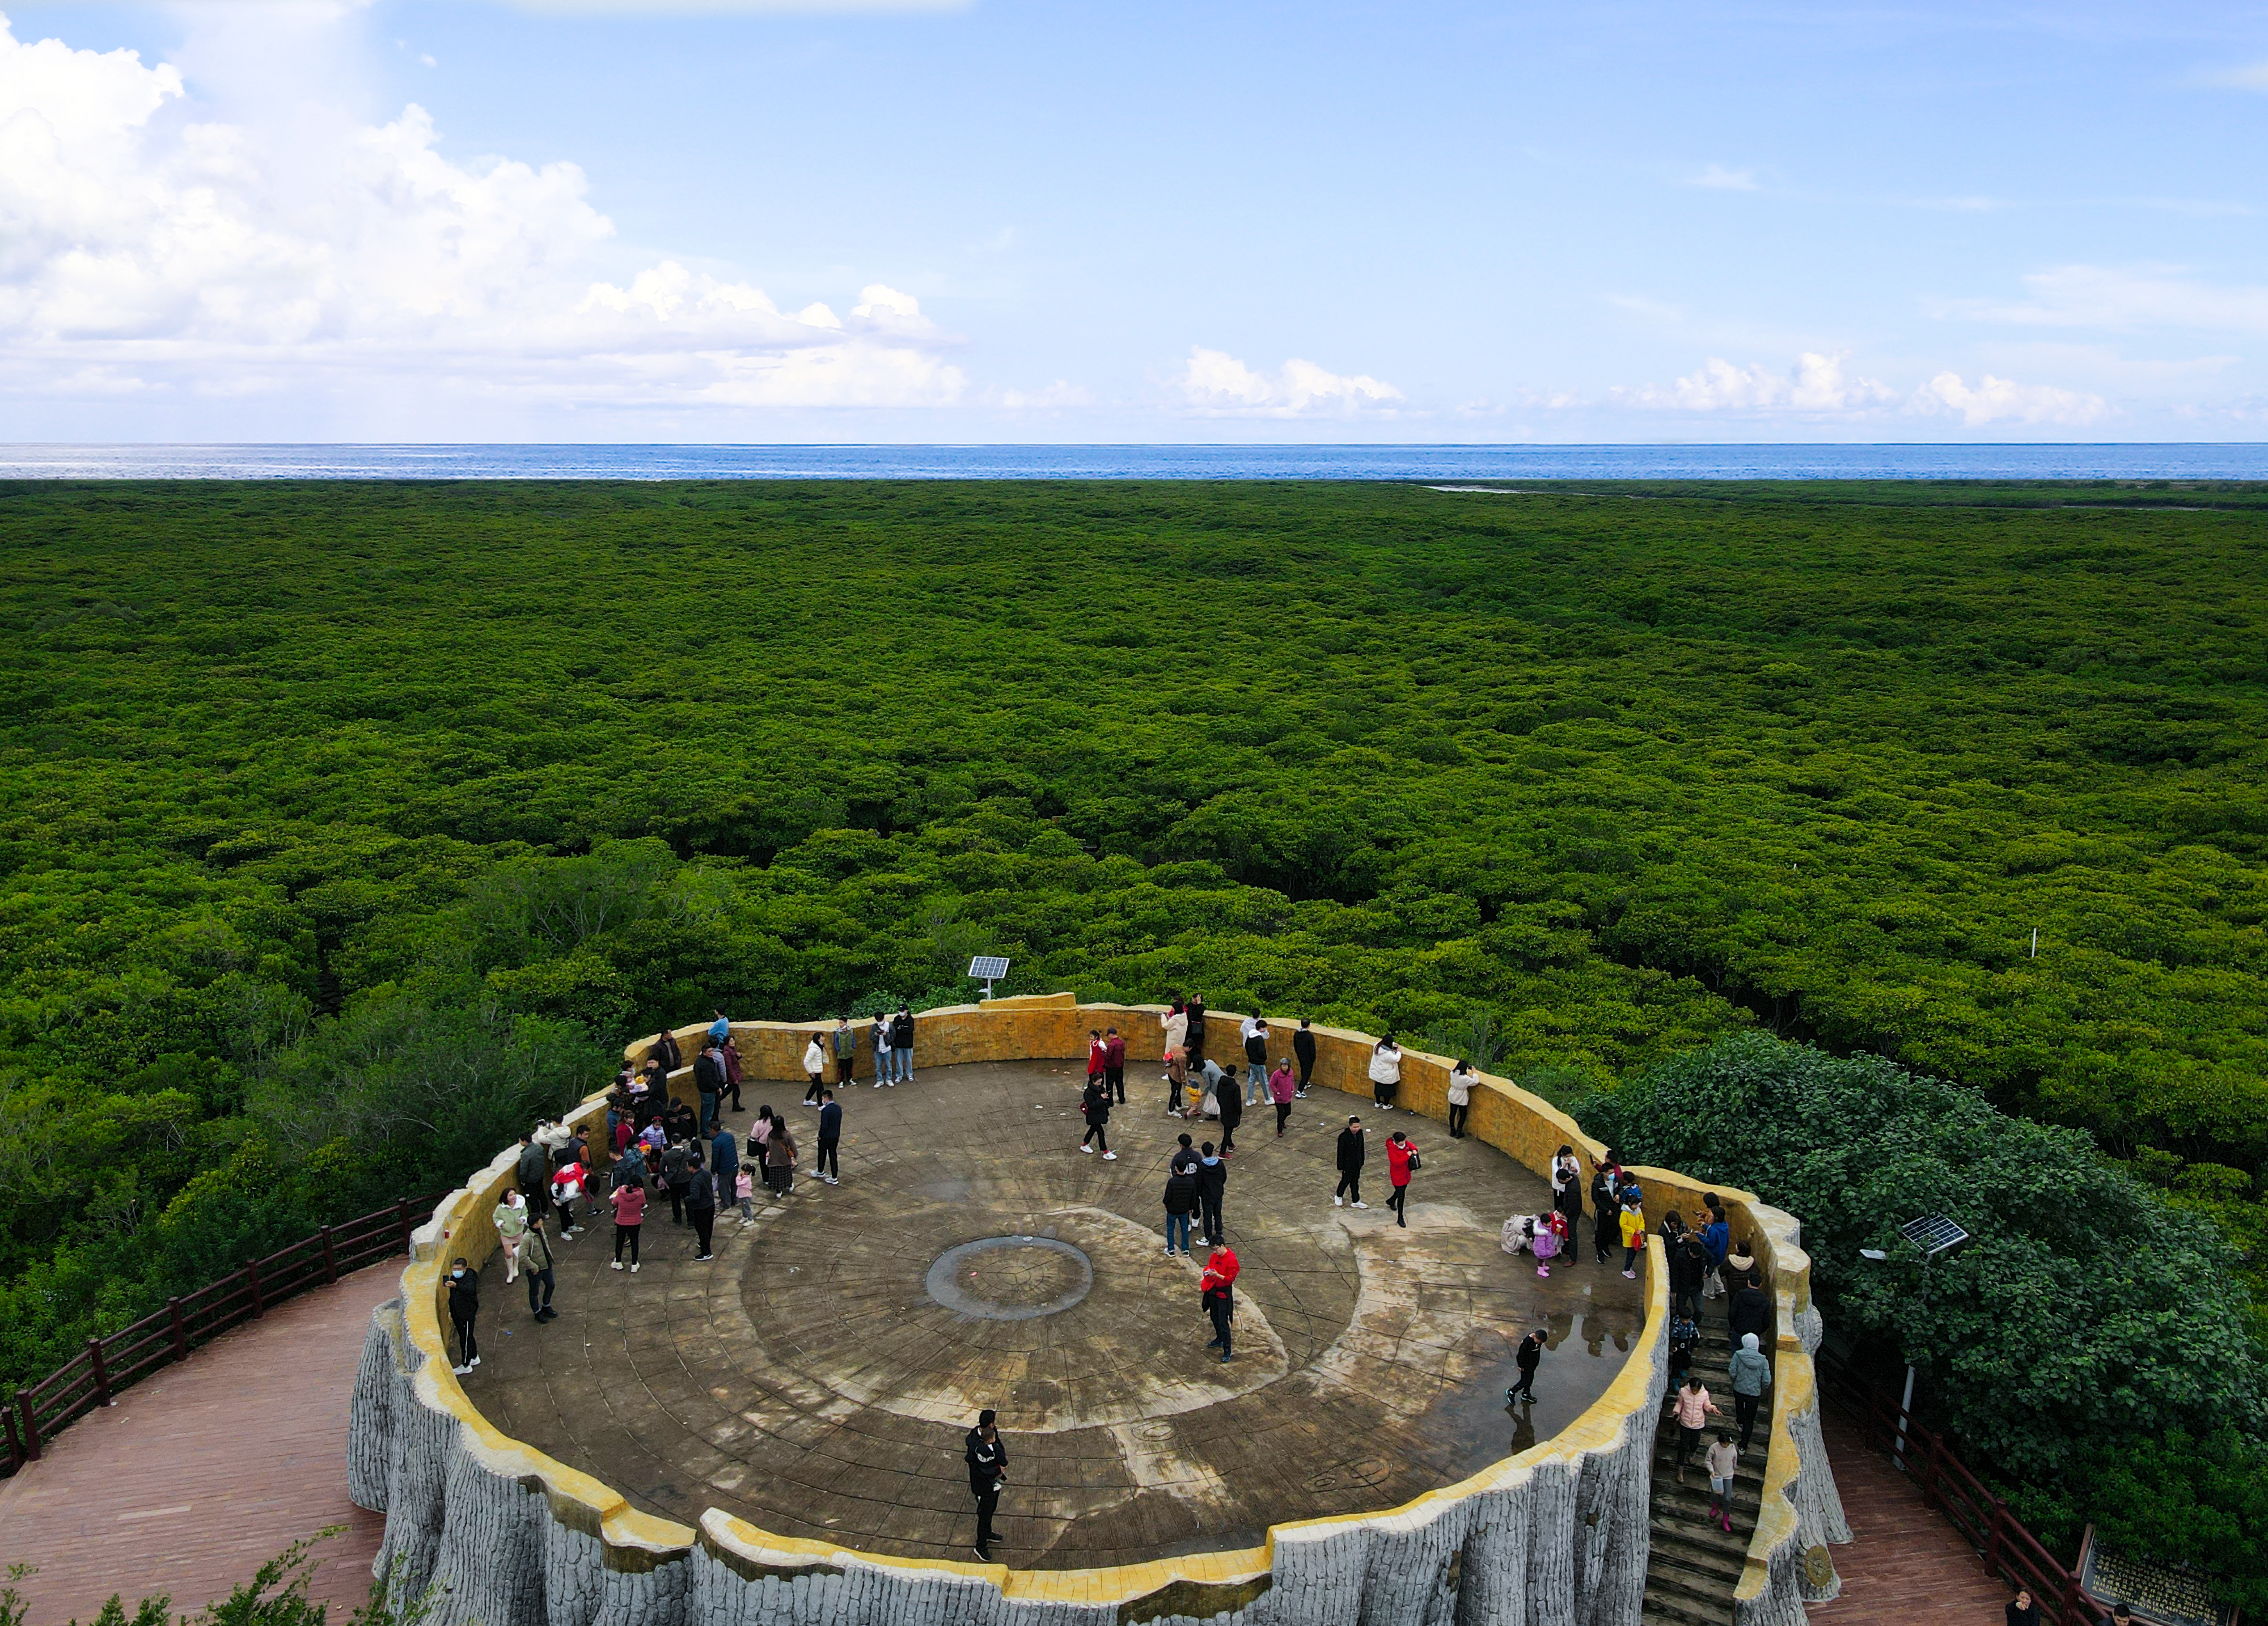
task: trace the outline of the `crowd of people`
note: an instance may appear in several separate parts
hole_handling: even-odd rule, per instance
[[[507,1283],[524,1278],[532,1321],[553,1320],[555,1241],[570,1244],[601,1218],[613,1222],[613,1269],[637,1272],[647,1211],[666,1199],[672,1225],[691,1229],[696,1262],[714,1258],[713,1228],[718,1210],[737,1209],[742,1227],[753,1225],[758,1182],[773,1200],[792,1195],[802,1148],[781,1115],[762,1104],[744,1137],[724,1126],[725,1107],[741,1112],[742,1064],[728,1018],[719,1010],[691,1064],[697,1107],[670,1097],[667,1080],[686,1064],[675,1035],[659,1032],[641,1063],[625,1062],[607,1099],[600,1159],[583,1129],[548,1121],[522,1137],[516,1188],[492,1212]],[[1691,1367],[1704,1300],[1727,1296],[1734,1428],[1719,1428],[1705,1454],[1713,1497],[1708,1518],[1730,1530],[1731,1479],[1751,1441],[1771,1369],[1765,1350],[1776,1319],[1747,1238],[1734,1239],[1723,1203],[1712,1193],[1692,1215],[1673,1211],[1648,1228],[1641,1184],[1609,1149],[1587,1172],[1570,1145],[1553,1158],[1549,1213],[1515,1216],[1505,1225],[1505,1250],[1532,1254],[1543,1277],[1557,1261],[1576,1262],[1587,1192],[1594,1261],[1634,1279],[1647,1248],[1663,1248],[1672,1290],[1668,1410],[1679,1431],[1679,1477],[1719,1408]],[[1197,1296],[1221,1363],[1233,1360],[1234,1285],[1241,1265],[1228,1243],[1224,1215],[1230,1161],[1246,1105],[1272,1104],[1278,1137],[1312,1085],[1318,1047],[1309,1021],[1302,1019],[1271,1067],[1275,1036],[1264,1018],[1244,1018],[1230,1067],[1207,1054],[1208,1017],[1202,997],[1175,998],[1163,1018],[1165,1112],[1174,1120],[1217,1122],[1219,1143],[1182,1132],[1167,1161],[1164,1254],[1193,1260],[1198,1231],[1208,1247]],[[805,1106],[817,1111],[814,1178],[839,1184],[843,1109],[835,1092],[854,1083],[861,1030],[843,1016],[804,1035]],[[1126,1105],[1127,1041],[1116,1026],[1090,1030],[1079,1150],[1116,1162],[1108,1137],[1112,1108]],[[980,1515],[976,1554],[988,1562],[1006,1457],[990,1410],[968,1435],[967,1458]],[[915,1026],[909,1008],[876,1015],[865,1030],[876,1089],[912,1083]],[[460,1257],[450,1269],[447,1300],[460,1374],[478,1366],[479,1276]],[[1333,1204],[1361,1210],[1370,1132],[1358,1114],[1336,1134]],[[1386,1140],[1389,1210],[1406,1228],[1408,1191],[1423,1154],[1399,1127]],[[1391,1033],[1374,1043],[1366,1067],[1376,1111],[1396,1112],[1403,1056]],[[1531,1404],[1549,1333],[1540,1326],[1520,1341],[1507,1404]],[[1464,1139],[1478,1071],[1461,1058],[1447,1078],[1447,1133]]]

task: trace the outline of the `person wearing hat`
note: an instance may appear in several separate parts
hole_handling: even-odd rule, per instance
[[[1548,1338],[1548,1328],[1538,1327],[1522,1339],[1515,1352],[1515,1361],[1519,1374],[1518,1381],[1507,1390],[1507,1405],[1523,1398],[1531,1404],[1535,1399],[1533,1385]]]
[[[1280,1058],[1277,1067],[1268,1078],[1269,1093],[1276,1109],[1276,1134],[1278,1138],[1284,1135],[1297,1093],[1294,1075],[1290,1058]]]
[[[990,1549],[996,1538],[992,1521],[1006,1477],[1006,1454],[996,1425],[996,1411],[987,1408],[980,1412],[976,1426],[966,1435],[964,1457],[968,1468],[971,1490],[976,1503],[978,1524],[974,1551],[979,1562],[992,1563]]]

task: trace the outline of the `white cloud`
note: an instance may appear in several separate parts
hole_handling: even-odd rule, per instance
[[[1941,307],[1940,313],[2032,326],[2057,326],[2132,332],[2154,328],[2193,328],[2268,336],[2268,287],[2257,285],[2215,285],[2190,277],[2179,266],[2147,264],[2120,269],[2074,264],[2023,277],[2030,298],[2017,304],[1962,301]]]
[[[1972,389],[1957,372],[1942,372],[1917,391],[1908,402],[1909,410],[1923,414],[1957,413],[1970,427],[1998,423],[2043,423],[2074,426],[2093,423],[2104,415],[2107,407],[2102,397],[2049,386],[2021,385],[1985,373]]]
[[[1262,374],[1225,352],[1193,346],[1189,360],[1173,380],[1189,409],[1204,416],[1281,417],[1347,416],[1389,412],[1405,398],[1395,386],[1366,375],[1339,376],[1303,359],[1289,359],[1275,375]]]
[[[1701,173],[1690,179],[1686,184],[1698,188],[1721,190],[1756,191],[1761,188],[1753,171],[1745,169],[1734,170],[1716,163],[1710,163]]]
[[[378,127],[305,105],[232,121],[194,117],[180,70],[127,51],[99,53],[18,40],[0,17],[0,388],[256,394],[317,385],[349,392],[377,375],[534,401],[744,406],[935,405],[959,399],[966,382],[914,297],[870,284],[846,320],[822,305],[784,314],[760,290],[660,261],[614,281],[602,275],[615,227],[590,204],[579,167],[490,158],[462,164],[442,154],[431,117],[415,104]]]
[[[2199,77],[2205,84],[2257,92],[2268,92],[2268,61],[2205,71]]]
[[[1844,356],[1805,352],[1783,373],[1756,364],[1742,369],[1719,357],[1710,357],[1696,373],[1678,379],[1668,388],[1653,386],[1610,392],[1622,403],[1647,408],[1711,412],[1734,409],[1774,409],[1814,412],[1846,411],[1885,405],[1896,400],[1896,393],[1872,377],[1846,377],[1843,371]]]

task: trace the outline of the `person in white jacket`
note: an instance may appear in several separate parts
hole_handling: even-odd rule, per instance
[[[1390,1034],[1382,1038],[1374,1048],[1367,1072],[1373,1086],[1374,1102],[1381,1110],[1391,1112],[1401,1078],[1402,1051]]]
[[[1465,1126],[1469,1116],[1471,1088],[1478,1082],[1479,1075],[1469,1060],[1461,1059],[1450,1074],[1447,1085],[1447,1126],[1449,1135],[1454,1138],[1463,1138],[1467,1133]]]
[[[828,1063],[827,1049],[820,1033],[813,1033],[801,1059],[809,1080],[803,1105],[816,1106]]]

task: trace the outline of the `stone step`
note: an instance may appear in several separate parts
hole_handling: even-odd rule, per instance
[[[1661,1626],[1730,1626],[1734,1619],[1733,1591],[1727,1586],[1721,1600],[1689,1592],[1657,1586],[1650,1572],[1642,1600],[1642,1619],[1656,1622]]]
[[[1706,1551],[1732,1564],[1736,1571],[1744,1563],[1749,1544],[1749,1534],[1742,1532],[1740,1521],[1736,1516],[1734,1533],[1727,1534],[1712,1524],[1680,1519],[1668,1520],[1657,1515],[1650,1519],[1649,1530],[1651,1541],[1668,1545]]]
[[[1743,1556],[1713,1549],[1697,1542],[1686,1542],[1656,1519],[1650,1530],[1649,1580],[1666,1578],[1674,1571],[1690,1585],[1706,1590],[1712,1596],[1721,1590],[1728,1596],[1736,1589],[1744,1568]]]

